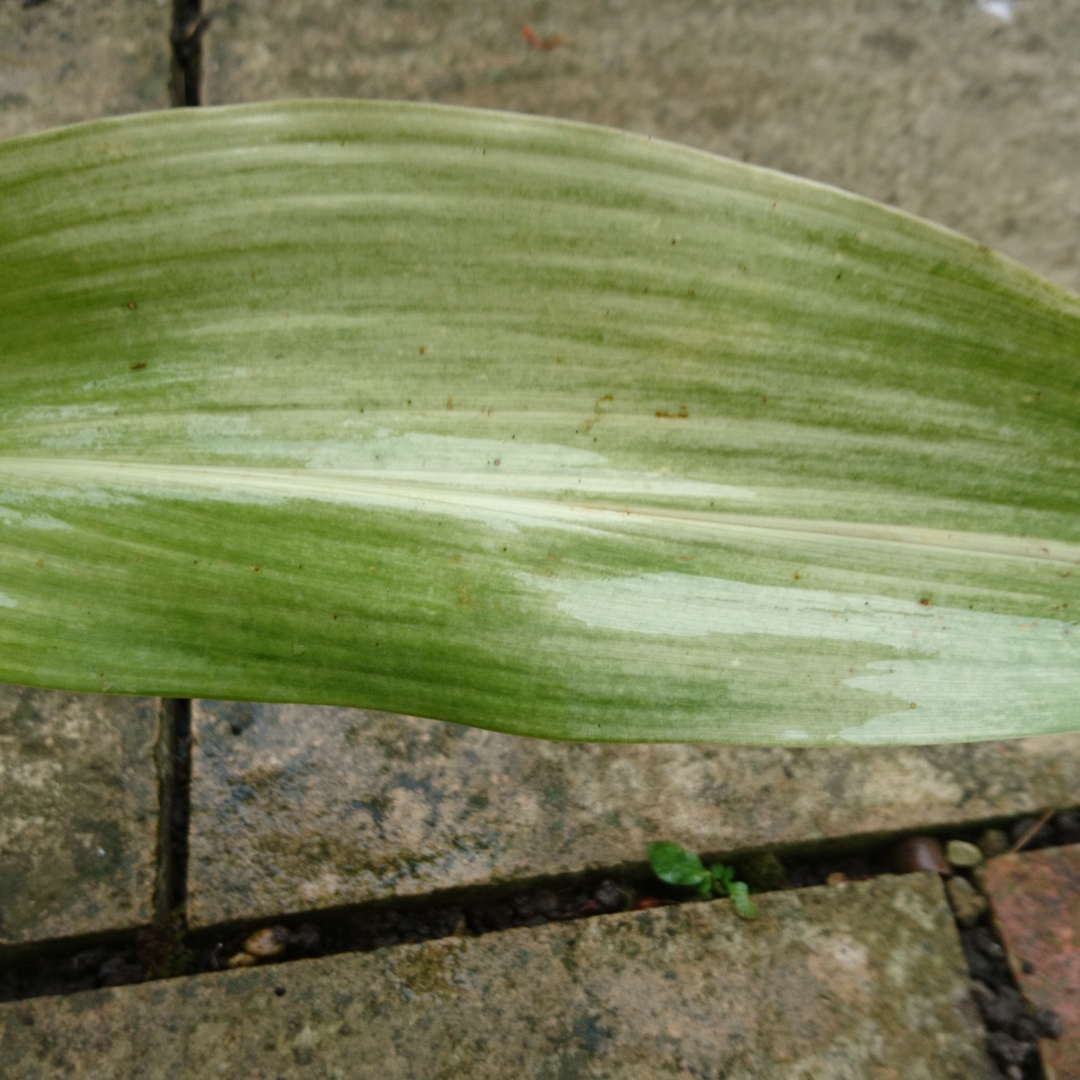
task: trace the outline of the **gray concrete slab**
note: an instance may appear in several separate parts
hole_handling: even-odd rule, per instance
[[[168,107],[171,11],[169,0],[48,0],[28,8],[16,0],[0,3],[0,138],[103,116]]]
[[[97,1080],[312,1078],[399,1080],[616,1077],[639,1080],[667,1077],[845,1080],[990,1080],[983,1033],[969,998],[966,969],[940,882],[933,874],[761,896],[757,921],[740,920],[727,900],[626,914],[253,969],[0,1005],[0,1073],[30,1079],[93,1077]]]
[[[1080,291],[1080,14],[1072,0],[1015,0],[1011,22],[979,10],[973,0],[755,0],[550,0],[522,5],[505,0],[400,0],[348,5],[311,0],[231,0],[207,36],[207,96],[212,104],[314,95],[429,100],[548,114],[601,123],[676,140],[838,185],[949,225],[1015,257],[1073,290]],[[549,50],[531,48],[520,35],[526,20],[540,39],[561,35],[569,41]]]
[[[1073,805],[1080,790],[1080,736],[1058,736],[1006,742],[913,748],[782,749],[668,745],[561,744],[381,713],[322,707],[195,702],[192,711],[194,733],[187,916],[194,927],[468,886],[644,864],[649,840],[672,839],[696,851],[716,854],[916,830],[1031,812],[1047,805]]]
[[[152,699],[58,693],[0,685],[0,949],[62,937],[128,929],[148,924],[153,917],[158,819],[158,792],[153,753],[159,722],[158,703]]]
[[[0,685],[0,947],[25,945],[54,938],[128,929],[148,924],[153,916],[159,795],[152,751],[159,731],[157,701],[54,693]],[[13,0],[0,5],[0,138],[109,115],[168,107],[171,10],[168,0],[50,0],[29,8]]]

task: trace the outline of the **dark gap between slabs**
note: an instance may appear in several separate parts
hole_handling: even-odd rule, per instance
[[[203,36],[211,21],[211,16],[202,12],[202,0],[173,0],[172,23],[170,38],[172,53],[170,77],[170,96],[172,107],[195,107],[202,104],[202,42]]]
[[[182,973],[184,965],[176,960],[187,930],[185,914],[190,808],[191,748],[191,702],[187,699],[162,699],[158,742],[154,749],[159,791],[159,808],[156,876],[153,927],[137,934],[134,954],[129,948],[122,950],[123,960],[111,959],[117,970],[107,969],[106,978],[134,972],[137,965],[142,971],[134,979],[139,982],[151,974],[165,977]]]
[[[0,1002],[228,969],[243,954],[249,967],[432,940],[453,935],[472,936],[623,911],[702,901],[694,892],[658,882],[643,859],[641,863],[584,874],[442,892],[428,897],[400,898],[187,931],[183,916],[190,768],[190,701],[173,700],[163,703],[172,716],[170,784],[166,882],[156,925],[133,933],[45,943],[39,946],[0,950]],[[1020,995],[988,912],[956,925],[973,983],[973,995],[988,1031],[988,1048],[1004,1080],[1046,1080],[1034,1043],[1038,1036],[1052,1037],[1055,1017],[1035,1014]],[[896,847],[916,834],[896,834],[799,845],[773,851],[701,852],[706,863],[718,860],[734,865],[739,879],[749,882],[753,894],[857,881],[897,871]],[[992,819],[961,827],[937,826],[916,835],[933,840],[976,842],[992,827],[1010,844],[1026,836],[1039,818]],[[1024,843],[1024,850],[1080,842],[1080,808],[1058,811]],[[957,868],[952,876],[972,880],[975,872]]]
[[[186,898],[190,809],[191,755],[192,742],[191,721],[191,701],[187,699],[168,699],[166,703],[173,712],[173,739],[171,749],[172,778],[169,803],[162,806],[162,828],[167,830],[164,865],[167,869],[165,888],[162,896],[163,907],[159,909],[159,915],[182,911]]]

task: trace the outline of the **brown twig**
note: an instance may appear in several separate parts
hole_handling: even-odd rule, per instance
[[[1036,822],[1027,829],[1012,845],[1008,850],[1007,854],[1012,854],[1021,850],[1049,820],[1054,812],[1054,808],[1050,808],[1045,811]]]

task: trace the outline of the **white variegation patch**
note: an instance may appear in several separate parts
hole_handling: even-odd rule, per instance
[[[37,514],[25,515],[8,507],[0,505],[0,523],[9,526],[17,526],[44,531],[61,530],[71,528],[67,523],[49,514]]]
[[[717,579],[676,573],[590,580],[530,577],[535,587],[559,594],[558,609],[595,629],[687,637],[761,635],[783,638],[851,642],[895,650],[896,658],[868,663],[867,673],[845,680],[848,687],[900,699],[904,707],[834,733],[842,741],[858,743],[895,742],[898,727],[911,742],[941,741],[942,737],[959,738],[975,726],[1008,729],[1016,714],[1031,716],[1065,715],[1080,706],[1080,626],[1062,621],[938,607],[876,595],[856,595]],[[800,742],[805,732],[783,732],[784,741]]]

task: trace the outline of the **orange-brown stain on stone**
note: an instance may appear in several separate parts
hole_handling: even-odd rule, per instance
[[[1080,844],[1025,853],[1003,855],[988,861],[984,880],[992,914],[1020,989],[1035,1007],[1053,1009],[1061,1023],[1058,1039],[1040,1039],[1040,1053],[1047,1078],[1054,1080],[1080,1080]]]

